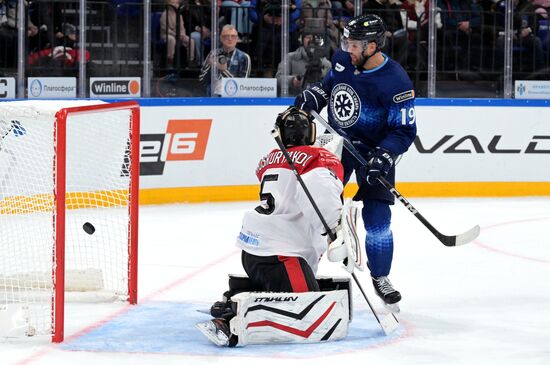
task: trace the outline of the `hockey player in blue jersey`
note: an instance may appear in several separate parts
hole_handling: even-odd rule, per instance
[[[391,220],[390,205],[394,204],[394,197],[377,179],[382,176],[395,185],[395,166],[396,158],[408,150],[416,135],[415,110],[414,106],[415,94],[411,80],[400,65],[381,52],[386,40],[385,34],[386,28],[381,18],[375,15],[369,14],[352,18],[345,27],[341,42],[341,50],[336,52],[332,61],[333,66],[322,82],[312,85],[296,97],[294,105],[308,111],[314,110],[318,112],[328,104],[328,113],[329,123],[345,137],[349,139],[368,162],[368,167],[360,164],[345,150],[342,157],[344,168],[344,180],[346,184],[354,170],[360,188],[353,200],[363,200],[362,216],[366,232],[366,248],[368,264],[376,293],[391,309],[398,310],[397,304],[401,299],[401,295],[388,279],[393,257],[393,238],[390,226]]]

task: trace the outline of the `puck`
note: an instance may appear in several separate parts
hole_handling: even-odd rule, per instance
[[[91,235],[95,232],[95,228],[91,223],[87,222],[83,224],[83,230],[87,233]]]

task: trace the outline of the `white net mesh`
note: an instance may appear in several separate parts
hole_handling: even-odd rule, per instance
[[[343,139],[341,136],[332,134],[322,134],[317,136],[314,144],[316,146],[322,147],[328,150],[337,156],[341,160],[342,157]]]
[[[2,307],[7,312],[10,306],[23,306],[28,312],[28,326],[35,334],[49,334],[52,330],[53,269],[55,240],[54,158],[57,152],[54,143],[55,106],[37,107],[15,103],[0,103],[0,328]],[[81,291],[102,291],[125,300],[128,295],[128,265],[130,161],[130,134],[131,114],[128,109],[69,115],[66,122],[66,167],[65,254],[66,290]],[[93,234],[86,233],[82,227],[87,221],[96,228]]]

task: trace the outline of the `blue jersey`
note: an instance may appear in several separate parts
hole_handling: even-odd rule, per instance
[[[375,69],[359,71],[352,63],[349,53],[337,51],[333,58],[333,67],[322,82],[323,89],[330,95],[328,114],[330,123],[345,132],[351,141],[357,143],[360,150],[366,152],[376,147],[383,148],[396,155],[406,152],[416,136],[415,96],[412,82],[402,67],[384,54],[385,61]]]

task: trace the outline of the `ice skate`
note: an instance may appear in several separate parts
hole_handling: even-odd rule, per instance
[[[393,286],[387,276],[382,276],[378,277],[372,277],[373,285],[376,293],[382,300],[386,308],[393,313],[399,313],[400,309],[398,303],[401,299],[401,295],[398,291],[393,288]]]
[[[228,324],[224,320],[220,319],[214,319],[209,321],[201,323],[196,324],[196,328],[202,333],[212,342],[219,346],[234,347],[237,343],[237,337],[231,334]]]

